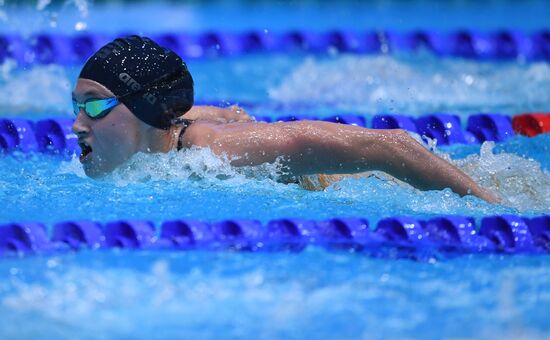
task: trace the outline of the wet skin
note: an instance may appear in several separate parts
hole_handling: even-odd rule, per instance
[[[95,120],[88,117],[81,109],[73,125],[73,131],[77,136],[81,148],[85,145],[91,147],[92,151],[85,159],[81,159],[85,173],[89,176],[94,178],[110,172],[130,158],[137,152],[143,151],[145,135],[148,130],[146,124],[137,119],[124,105],[118,105],[108,115],[103,118]],[[73,93],[73,98],[80,102],[93,98],[102,99],[114,96],[111,92],[97,82],[81,79],[77,83]]]
[[[491,202],[499,202],[498,198],[482,188],[468,176],[451,164],[433,154],[402,130],[376,130],[347,125],[316,121],[261,123],[248,121],[228,123],[226,119],[214,119],[220,115],[224,116],[223,109],[211,108],[199,108],[186,113],[185,118],[198,119],[186,131],[182,140],[184,147],[208,147],[216,154],[229,156],[233,166],[251,166],[279,161],[289,176],[296,176],[321,173],[330,174],[348,174],[374,170],[383,171],[422,190],[450,188],[460,195],[472,194]],[[84,170],[89,177],[98,177],[110,172],[125,162],[137,152],[167,152],[175,147],[173,136],[178,136],[181,127],[175,126],[166,131],[149,126],[134,115],[121,103],[105,117],[97,120],[90,119],[81,110],[72,128],[80,142],[89,145],[94,151],[83,160]],[[113,96],[108,89],[91,80],[79,79],[73,94],[79,102],[90,98],[105,98]]]
[[[115,107],[104,117],[100,119],[91,119],[81,109],[74,122],[72,130],[77,136],[81,148],[91,148],[92,152],[81,158],[85,174],[93,178],[97,178],[109,173],[132,157],[136,152],[151,153],[169,152],[176,145],[171,145],[173,135],[179,134],[180,126],[167,131],[155,128],[141,121],[122,103]],[[204,106],[196,106],[181,117],[193,120],[198,119],[207,119],[212,122],[243,121],[251,121],[250,117],[239,108],[233,107],[226,109]],[[113,93],[102,85],[94,81],[86,79],[79,79],[72,94],[79,103],[91,98],[100,99],[115,97]]]

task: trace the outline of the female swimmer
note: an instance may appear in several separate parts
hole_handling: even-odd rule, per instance
[[[256,122],[237,107],[225,109],[203,106],[193,106],[194,95],[193,80],[185,64],[177,54],[144,37],[133,36],[114,40],[101,48],[86,62],[80,74],[73,92],[73,104],[76,117],[73,128],[82,150],[80,158],[87,176],[97,178],[109,173],[138,153],[161,153],[194,147],[209,147],[214,154],[228,156],[233,166],[252,166],[280,161],[288,179],[317,174],[352,174],[375,170],[382,171],[421,190],[429,190],[449,188],[461,195],[474,195],[491,202],[499,202],[498,198],[484,189],[453,165],[433,154],[402,130],[382,130],[318,121],[304,121],[269,123]]]

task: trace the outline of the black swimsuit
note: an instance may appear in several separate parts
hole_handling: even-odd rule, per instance
[[[183,119],[178,119],[176,123],[177,124],[181,124],[184,126],[183,127],[179,134],[177,144],[177,151],[181,150],[183,147],[183,145],[182,138],[186,130],[194,121],[195,120]]]

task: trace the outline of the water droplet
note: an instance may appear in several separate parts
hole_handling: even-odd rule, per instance
[[[81,31],[86,29],[87,28],[87,24],[84,22],[80,21],[75,24],[75,30],[77,31]]]

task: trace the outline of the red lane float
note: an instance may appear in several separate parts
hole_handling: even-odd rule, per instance
[[[550,132],[550,113],[527,113],[519,115],[513,117],[512,122],[513,129],[519,134],[525,135],[531,137],[544,133]]]

